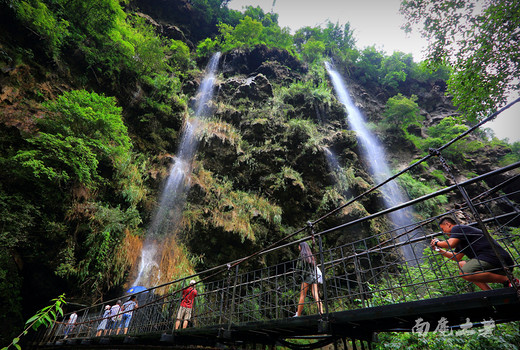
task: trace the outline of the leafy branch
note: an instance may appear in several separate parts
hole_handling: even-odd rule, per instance
[[[2,348],[1,350],[6,350],[13,346],[17,349],[21,350],[21,346],[18,344],[22,336],[27,335],[29,329],[37,330],[41,325],[48,327],[56,320],[58,313],[63,317],[63,312],[62,305],[66,304],[65,299],[65,293],[56,298],[50,301],[55,302],[51,305],[47,306],[40,310],[25,323],[26,328],[22,332],[19,336],[14,338],[11,343],[7,346]]]

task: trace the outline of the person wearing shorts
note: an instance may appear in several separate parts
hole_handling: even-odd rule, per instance
[[[183,324],[182,329],[187,328],[188,323],[191,318],[192,314],[194,298],[197,296],[197,291],[194,287],[196,282],[191,279],[189,287],[183,290],[181,304],[177,314],[177,318],[175,326],[176,331],[180,326],[182,321]]]
[[[513,261],[509,253],[494,240],[490,243],[486,238],[481,230],[467,225],[457,225],[455,221],[449,217],[445,217],[441,219],[440,224],[442,231],[448,235],[449,239],[444,241],[433,239],[430,244],[433,248],[437,248],[439,253],[448,258],[457,261],[461,271],[460,273],[462,278],[473,283],[483,290],[490,290],[488,283],[500,283],[507,287],[511,287],[512,285],[505,272],[500,261],[495,252],[495,248],[500,255],[504,262],[512,269]],[[520,285],[518,279],[514,278],[513,281],[518,288]],[[463,256],[470,258],[468,261],[462,261]]]
[[[135,295],[132,295],[129,300],[122,305],[121,310],[123,312],[122,317],[121,323],[117,331],[119,335],[119,332],[120,328],[124,328],[124,334],[127,334],[129,325],[134,311],[138,306],[137,299]]]
[[[111,305],[110,314],[110,321],[108,327],[109,331],[109,335],[111,335],[115,332],[117,334],[116,330],[117,330],[120,323],[121,318],[122,320],[122,315],[120,314],[121,306],[121,300],[117,300],[116,304],[112,306]]]

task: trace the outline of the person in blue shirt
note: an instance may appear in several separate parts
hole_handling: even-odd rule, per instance
[[[127,334],[129,325],[134,311],[138,306],[137,299],[135,295],[132,295],[128,301],[123,304],[121,308],[121,312],[123,312],[122,316],[121,323],[118,329],[117,334],[119,334],[120,327],[124,329],[124,334]]]

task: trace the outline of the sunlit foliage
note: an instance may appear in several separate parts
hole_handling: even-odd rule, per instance
[[[219,34],[214,40],[207,38],[198,44],[197,49],[197,54],[200,58],[218,50],[225,52],[238,47],[251,48],[256,45],[263,44],[272,47],[282,48],[287,50],[292,51],[292,38],[289,32],[288,28],[281,29],[276,22],[272,20],[270,14],[262,16],[254,16],[262,18],[255,19],[247,15],[235,26],[224,23],[218,23]]]
[[[462,0],[437,1],[407,0],[402,2],[401,11],[408,20],[404,26],[408,31],[420,24],[420,32],[429,39],[428,57],[434,65],[449,63],[455,69],[448,82],[450,92],[453,96],[453,101],[470,119],[481,118],[505,103],[508,96],[519,88],[520,64],[518,25],[520,21],[520,3],[516,0],[496,0],[483,2]]]
[[[399,94],[395,96],[388,99],[384,113],[385,117],[385,122],[391,124],[395,126],[406,126],[412,123],[416,123],[422,121],[424,118],[420,114],[420,108],[416,102],[417,100],[417,96],[413,96],[410,98],[408,98],[399,93]]]

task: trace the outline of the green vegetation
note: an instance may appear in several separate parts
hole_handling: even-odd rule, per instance
[[[348,22],[342,27],[338,24],[328,22],[325,28],[317,27],[304,27],[296,31],[294,37],[294,41],[297,51],[301,53],[304,59],[312,62],[319,58],[330,57],[339,63],[350,63],[354,62],[358,54],[355,48],[355,38]]]
[[[196,189],[203,197],[191,204],[184,214],[184,224],[186,232],[194,232],[193,228],[198,225],[203,226],[209,225],[216,229],[221,229],[226,232],[231,232],[238,235],[240,241],[249,240],[254,241],[259,238],[255,236],[259,230],[253,222],[252,217],[257,216],[256,220],[262,219],[269,223],[276,224],[280,222],[281,209],[275,205],[270,204],[266,199],[254,194],[233,190],[231,182],[224,179],[220,180],[215,178],[214,174],[203,169],[196,169]]]
[[[16,6],[16,9],[19,19],[33,28],[47,44],[47,49],[49,53],[53,58],[57,59],[64,44],[66,39],[70,34],[68,28],[70,24],[66,19],[58,19],[53,12],[49,9],[45,3],[39,1],[19,2],[15,2],[13,1],[11,6]]]
[[[378,336],[378,343],[375,343],[374,349],[402,349],[433,350],[456,349],[498,349],[503,350],[518,349],[518,344],[520,340],[517,329],[519,325],[517,321],[512,323],[500,324],[496,325],[493,329],[487,329],[481,328],[474,330],[470,330],[466,333],[462,332],[458,333],[454,332],[447,333],[437,332],[432,332],[425,334],[403,333],[380,333]],[[430,330],[434,329],[438,324],[432,324]]]
[[[216,51],[228,51],[240,47],[250,49],[257,45],[263,44],[269,47],[275,47],[287,50],[292,52],[292,38],[287,28],[281,29],[277,23],[277,17],[270,14],[264,14],[262,10],[258,8],[249,7],[244,14],[244,18],[239,20],[239,23],[235,26],[224,23],[219,23],[218,27],[219,35],[214,39],[207,38],[199,43],[197,47],[197,53],[198,57],[204,57]]]
[[[420,32],[429,39],[428,57],[433,65],[451,65],[454,70],[448,81],[448,90],[453,96],[453,101],[465,114],[468,119],[482,118],[505,103],[508,96],[513,92],[518,90],[520,77],[517,30],[520,19],[520,5],[517,0],[491,1],[476,7],[474,1],[451,0],[449,1],[403,1],[401,11],[407,18],[405,28],[409,31],[416,25],[422,25]]]
[[[103,0],[0,0],[0,23],[4,32],[0,39],[0,227],[0,296],[7,302],[0,306],[0,319],[6,326],[0,339],[6,343],[23,329],[23,320],[51,298],[64,292],[82,304],[121,294],[133,263],[129,245],[141,240],[157,204],[157,199],[171,162],[203,72],[204,63],[216,50],[227,54],[224,70],[217,78],[218,92],[212,104],[215,119],[205,120],[199,135],[200,147],[193,165],[190,190],[176,242],[168,244],[176,254],[189,257],[176,266],[175,276],[240,258],[280,239],[310,219],[318,217],[370,188],[371,181],[360,161],[355,133],[347,130],[345,113],[335,96],[322,61],[331,60],[340,72],[387,106],[384,114],[374,105],[371,126],[393,146],[407,144],[404,157],[425,154],[468,129],[468,115],[458,116],[454,113],[437,123],[424,126],[425,97],[435,88],[443,87],[449,78],[452,90],[479,72],[461,73],[460,65],[452,68],[442,59],[432,71],[428,62],[415,63],[409,54],[398,52],[387,55],[372,46],[359,50],[350,24],[328,23],[321,27],[303,27],[293,34],[278,25],[278,15],[250,6],[242,13],[226,8],[227,0],[192,0],[184,8],[176,1],[168,2],[151,17],[138,13],[133,1]],[[443,153],[453,165],[464,165],[464,158],[485,148],[500,150],[501,165],[520,160],[520,143],[508,144],[482,134],[468,142],[459,142]],[[428,193],[447,181],[443,172],[424,167],[416,175],[426,177],[427,182],[405,174],[399,180],[412,198]],[[358,219],[381,208],[377,192],[343,210],[333,219],[339,222]],[[419,219],[436,214],[448,203],[443,196],[417,207]],[[247,94],[257,88],[251,74],[263,73],[269,91],[252,98]],[[337,154],[339,170],[333,172],[325,154],[328,149]],[[463,94],[457,95],[462,105],[481,105]],[[385,225],[379,222],[367,228],[373,235],[382,231]],[[327,237],[327,245],[351,238],[342,232],[342,237]],[[58,308],[38,313],[43,321],[54,312],[62,313]],[[30,299],[32,283],[38,284],[38,295]],[[499,101],[500,84],[490,97]],[[509,56],[507,61],[514,67],[516,57]],[[264,55],[261,62],[253,53],[257,51]],[[507,17],[493,5],[498,17]],[[236,98],[239,87],[247,91]],[[297,253],[287,250],[287,257]]]
[[[38,120],[39,133],[27,139],[28,149],[18,151],[14,158],[22,167],[26,168],[37,178],[44,178],[52,182],[56,182],[67,187],[77,183],[91,190],[98,188],[102,179],[97,171],[100,163],[105,162],[117,165],[121,162],[116,161],[118,157],[124,157],[130,150],[130,140],[127,134],[127,129],[121,118],[121,108],[115,105],[115,99],[102,96],[82,90],[69,92],[62,95],[56,100],[44,105],[48,112],[48,117]]]
[[[169,72],[176,73],[185,68],[190,60],[187,45],[176,40],[169,40],[156,35],[151,26],[141,17],[127,14],[118,0],[86,1],[55,1],[31,0],[29,1],[6,1],[20,21],[40,38],[44,40],[44,51],[59,64],[69,59],[70,51],[78,49],[82,52],[85,74],[93,74],[98,83],[105,82],[114,87],[119,83],[123,83],[132,77],[134,79]]]
[[[489,327],[464,330],[449,330],[435,329],[440,326],[441,320],[436,323],[430,324],[429,333],[378,333],[378,342],[374,344],[376,349],[444,349],[448,348],[467,349],[518,349],[520,338],[518,331],[519,322],[514,322],[494,325],[494,321]],[[445,258],[433,252],[430,248],[426,248],[425,253],[428,257],[427,261],[416,267],[408,266],[411,280],[420,280],[424,278],[428,280],[437,280],[438,278],[430,267],[434,264],[443,264]],[[435,293],[436,289],[444,291],[444,294],[429,295],[424,297],[439,297],[449,293],[456,294],[468,286],[466,282],[460,278],[456,277],[454,281],[450,278],[438,280],[435,288],[430,288],[430,293]],[[406,299],[407,295],[414,295],[418,292],[412,288],[403,288],[400,295],[390,295],[386,292],[377,293],[371,302],[375,305],[381,305],[395,302],[401,298]],[[448,269],[451,276],[457,276],[459,271],[455,263],[450,263],[443,266]],[[383,286],[402,283],[398,281],[383,281]],[[519,230],[515,228],[509,233],[510,237],[518,237],[516,233]],[[515,258],[519,255],[514,252]],[[437,263],[432,262],[437,259]],[[380,289],[378,285],[375,289]]]
[[[136,163],[127,129],[121,118],[121,108],[116,106],[115,99],[82,90],[72,90],[41,106],[43,114],[36,121],[39,132],[25,135],[17,150],[10,147],[5,138],[3,142],[1,162],[5,165],[0,174],[3,184],[0,189],[4,216],[1,242],[9,251],[33,255],[35,259],[42,261],[41,268],[54,275],[71,281],[70,289],[74,294],[82,290],[101,294],[109,288],[124,281],[127,264],[126,257],[119,253],[123,248],[121,243],[128,230],[136,231],[141,219],[136,207],[143,199],[146,193],[143,184],[142,174]],[[17,285],[16,274],[8,273],[10,284]],[[20,300],[13,289],[13,302]],[[48,262],[49,255],[54,257]]]
[[[427,154],[430,149],[437,149],[469,129],[462,116],[449,116],[444,118],[437,124],[425,129],[425,133],[428,137],[424,138],[419,134],[410,132],[412,126],[421,130],[424,118],[420,113],[419,105],[416,102],[418,98],[414,95],[409,98],[399,93],[395,96],[388,99],[385,107],[384,118],[383,122],[389,130],[396,131],[419,150],[423,156]],[[474,140],[462,139],[441,152],[448,160],[455,163],[460,162],[462,154],[462,160],[474,152],[483,147],[485,139],[472,139]],[[512,159],[510,155],[508,159]]]
[[[384,114],[385,118],[384,121],[396,127],[404,127],[404,131],[412,123],[420,126],[420,122],[425,118],[420,115],[420,108],[416,102],[418,96],[412,95],[410,99],[399,93],[395,96],[388,99]]]
[[[427,129],[427,134],[431,137],[419,143],[422,149],[437,148],[459,135],[469,128],[464,123],[461,117],[452,116],[444,118],[436,125],[434,125]],[[458,157],[465,155],[482,147],[482,142],[476,140],[470,141],[464,140],[443,151],[444,156],[453,161]]]
[[[2,348],[2,350],[8,350],[11,346],[15,348],[20,350],[22,348],[19,344],[21,338],[27,335],[30,329],[31,329],[36,331],[41,326],[50,327],[57,319],[58,315],[64,316],[62,305],[66,304],[65,297],[64,293],[51,301],[55,302],[51,305],[47,306],[40,310],[33,316],[26,321],[25,325],[26,327],[19,336],[15,337],[8,346]]]
[[[403,189],[407,192],[409,198],[417,198],[434,192],[439,189],[436,184],[428,183],[414,178],[410,173],[405,173],[398,178],[398,181]],[[419,219],[421,220],[441,214],[445,210],[443,209],[448,202],[446,195],[442,195],[414,205],[414,211],[416,211]]]
[[[520,161],[520,142],[516,142],[510,145],[505,145],[505,147],[509,148],[511,152],[506,154],[500,161],[499,165],[505,166],[505,165]]]

